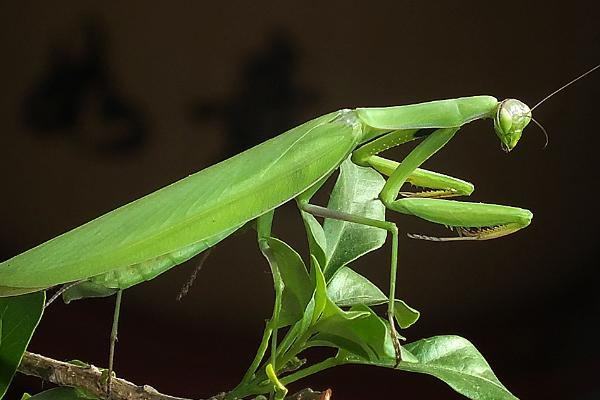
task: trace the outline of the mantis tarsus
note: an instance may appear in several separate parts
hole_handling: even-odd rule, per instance
[[[418,168],[430,157],[443,147],[463,125],[478,119],[492,119],[495,131],[504,150],[509,151],[516,146],[524,129],[532,119],[529,107],[515,98],[499,101],[491,96],[474,96],[394,107],[343,109],[309,121],[257,146],[119,208],[8,260],[0,263],[0,296],[11,296],[42,290],[61,284],[80,282],[66,292],[72,298],[109,295],[154,277],[215,245],[251,220],[258,219],[265,232],[270,232],[272,210],[294,198],[301,210],[316,216],[338,219],[384,229],[392,235],[392,248],[388,313],[393,335],[396,336],[393,319],[397,262],[398,230],[395,224],[329,209],[310,203],[311,198],[349,155],[356,164],[371,167],[389,177],[379,196],[386,208],[456,229],[460,236],[449,238],[414,237],[436,240],[486,240],[506,235],[528,226],[533,214],[525,209],[500,205],[452,201],[443,198],[470,194],[474,186],[461,180]],[[399,163],[378,156],[382,151],[421,138],[420,143]],[[432,190],[418,193],[399,192],[406,181]],[[397,358],[400,356],[400,345],[394,340]]]

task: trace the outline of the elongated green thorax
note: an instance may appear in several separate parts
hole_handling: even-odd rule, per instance
[[[493,118],[495,131],[501,142],[502,148],[506,151],[512,150],[518,142],[524,129],[532,119],[531,110],[527,105],[517,99],[506,99],[501,102],[491,96],[472,96],[455,99],[433,101],[425,103],[391,107],[369,108],[356,108],[356,114],[364,124],[363,131],[363,143],[371,140],[393,130],[421,129],[430,128],[447,128],[458,127],[475,120],[485,118]]]
[[[437,128],[456,128],[478,119],[487,118],[492,118],[496,115],[499,103],[494,96],[481,95],[454,99],[440,100],[417,104],[390,107],[370,108],[356,108],[357,115],[364,124],[363,142],[368,141],[386,132],[394,130]]]

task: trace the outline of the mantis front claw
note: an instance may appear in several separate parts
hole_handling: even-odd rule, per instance
[[[449,226],[449,229],[456,230],[459,236],[453,237],[439,237],[408,233],[407,238],[431,241],[465,241],[486,240],[498,238],[515,232],[528,225],[529,221],[519,223],[516,222],[491,226],[469,227],[453,227]]]
[[[399,196],[400,195],[407,198],[445,198],[461,196],[464,194],[452,189],[447,190],[428,190],[412,192],[410,191],[405,191],[399,192]]]

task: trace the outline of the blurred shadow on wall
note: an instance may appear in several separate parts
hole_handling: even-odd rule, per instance
[[[296,83],[296,77],[300,56],[299,51],[291,35],[283,30],[277,29],[271,32],[264,47],[255,51],[243,61],[237,85],[238,90],[228,98],[215,101],[203,99],[195,100],[191,106],[191,118],[199,123],[211,120],[218,120],[224,124],[228,142],[224,151],[226,158],[234,155],[281,133],[297,124],[303,108],[315,102],[317,95],[311,90],[303,87]]]
[[[41,138],[60,137],[70,141],[82,150],[109,155],[120,155],[127,154],[142,147],[146,141],[148,132],[144,116],[131,101],[119,93],[118,85],[110,74],[110,60],[107,54],[108,43],[105,24],[99,17],[88,17],[82,22],[80,27],[74,29],[67,42],[55,43],[49,54],[46,68],[25,99],[23,106],[23,116],[26,124]]]

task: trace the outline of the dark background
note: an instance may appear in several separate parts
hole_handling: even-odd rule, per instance
[[[0,2],[0,107],[2,195],[0,199],[0,258],[8,258],[114,208],[227,157],[309,119],[343,107],[396,105],[479,94],[518,98],[531,105],[562,84],[599,62],[599,14],[593,2],[329,2],[312,6],[277,2],[227,3],[177,2],[172,3],[64,1],[65,2]],[[401,240],[399,295],[422,312],[422,320],[405,334],[411,340],[439,334],[459,334],[471,340],[485,356],[502,382],[522,399],[597,399],[599,282],[596,264],[598,159],[599,130],[597,126],[600,71],[586,78],[537,109],[533,115],[549,130],[550,144],[544,151],[542,132],[531,124],[518,147],[508,155],[501,151],[489,120],[468,125],[426,166],[470,180],[477,186],[472,200],[520,206],[534,211],[533,225],[515,235],[488,242],[446,244]],[[253,355],[272,303],[272,281],[251,232],[230,237],[213,250],[190,294],[180,302],[174,300],[198,259],[125,292],[116,360],[117,375],[173,395],[201,398],[235,386]],[[47,310],[29,349],[59,359],[79,359],[106,366],[113,298],[63,304],[58,301]],[[327,371],[290,387],[334,388],[335,399],[384,398],[462,398],[434,378],[374,368],[347,366]],[[306,255],[303,226],[293,205],[285,205],[276,215],[275,233]],[[389,245],[355,266],[385,288],[389,251]],[[387,213],[406,232],[447,233],[424,222]],[[41,382],[18,377],[8,399],[43,389]],[[398,159],[406,152],[406,147],[389,155]]]

